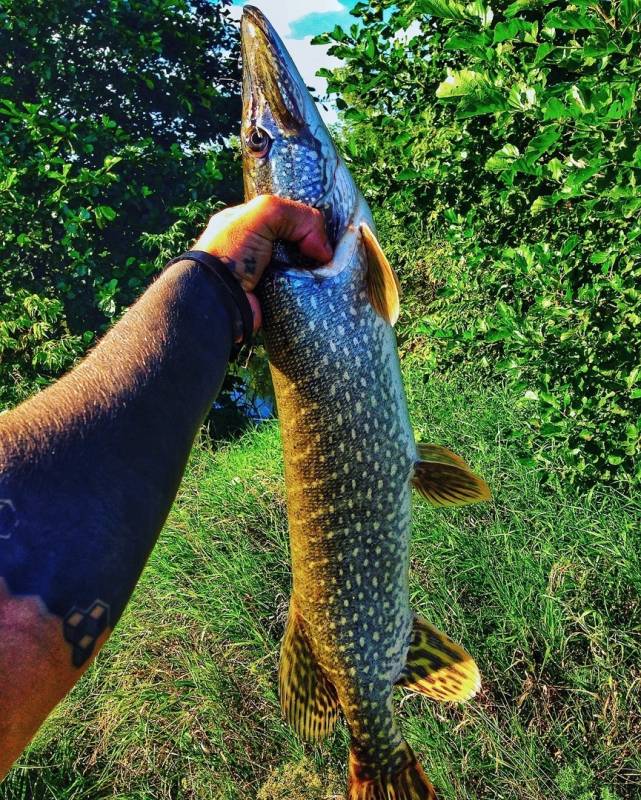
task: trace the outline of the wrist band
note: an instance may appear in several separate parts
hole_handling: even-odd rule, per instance
[[[253,337],[253,313],[245,292],[238,281],[231,273],[229,268],[223,260],[204,251],[196,250],[190,250],[177,257],[170,260],[166,265],[165,269],[175,263],[185,260],[191,260],[205,267],[209,272],[215,276],[225,289],[224,296],[226,300],[226,304],[231,313],[242,326],[242,340],[238,342],[233,342],[230,360],[235,361],[243,347],[250,345]]]

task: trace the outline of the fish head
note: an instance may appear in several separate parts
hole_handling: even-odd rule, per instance
[[[279,36],[260,10],[251,6],[244,6],[241,24],[241,44],[243,60],[243,110],[241,134],[245,199],[249,200],[259,194],[272,194],[296,200],[320,209],[323,213],[330,242],[335,245],[352,219],[360,195],[346,166],[339,154],[300,73]],[[288,263],[300,262],[300,255],[296,256],[296,248],[278,242],[275,253],[276,257]]]

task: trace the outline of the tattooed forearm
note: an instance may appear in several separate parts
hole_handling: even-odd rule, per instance
[[[57,620],[73,668],[84,667],[121,615],[173,501],[197,429],[217,393],[225,371],[231,345],[231,319],[219,297],[219,283],[202,268],[185,261],[163,275],[79,367],[52,387],[0,418],[0,575],[12,597],[33,597]]]
[[[173,501],[196,430],[218,391],[226,368],[232,340],[230,315],[221,301],[218,281],[190,261],[174,265],[156,282],[79,367],[56,384],[0,418],[0,696],[0,781],[53,707],[68,692],[101,647],[123,611]]]

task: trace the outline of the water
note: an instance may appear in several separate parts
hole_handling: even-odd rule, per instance
[[[249,428],[267,420],[273,419],[276,415],[274,398],[270,380],[266,383],[263,371],[241,367],[237,370],[240,374],[229,373],[226,377],[222,389],[209,414],[205,424],[212,441],[223,441],[239,437]]]

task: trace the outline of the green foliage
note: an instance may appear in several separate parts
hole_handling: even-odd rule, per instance
[[[63,306],[60,301],[29,293],[25,290],[19,290],[8,301],[0,304],[0,374],[2,378],[0,385],[0,407],[9,406],[27,396],[37,388],[69,367],[93,338],[90,331],[79,337],[70,334],[65,323]]]
[[[348,128],[347,151],[370,200],[381,207],[384,226],[391,215],[404,216],[408,246],[425,225],[438,248],[447,243],[449,260],[438,259],[430,276],[437,295],[421,328],[432,342],[443,369],[463,360],[473,369],[505,372],[529,411],[527,426],[514,433],[525,459],[546,459],[551,449],[563,451],[568,477],[581,481],[641,481],[641,244],[640,147],[641,7],[633,2],[526,0],[489,4],[421,1],[357,5],[354,11],[362,25],[322,37],[347,64],[329,75],[330,89],[341,97]]]
[[[4,266],[0,277],[0,405],[9,405],[68,368],[94,337],[136,297],[167,258],[185,248],[220,201],[238,199],[233,190],[240,186],[237,165],[226,144],[239,123],[239,95],[236,33],[225,4],[201,0],[60,0],[33,2],[13,0],[0,8],[0,257]]]

